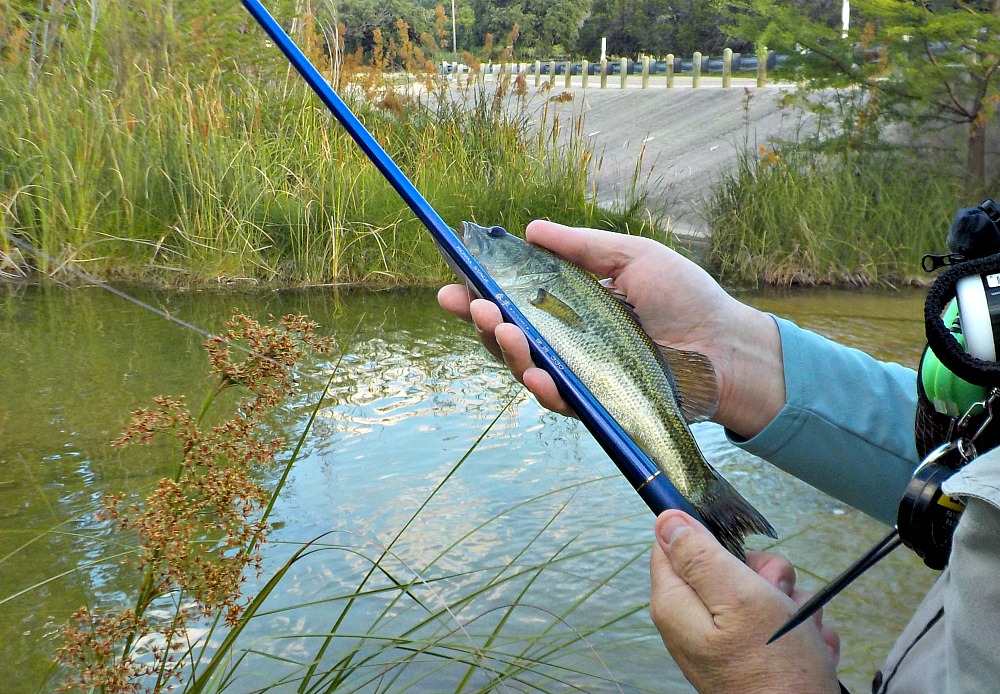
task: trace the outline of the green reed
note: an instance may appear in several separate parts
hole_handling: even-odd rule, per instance
[[[801,284],[895,284],[922,280],[920,261],[925,253],[944,253],[946,233],[957,207],[978,203],[962,193],[958,177],[945,166],[932,165],[909,150],[883,147],[818,149],[797,143],[773,148],[763,146],[741,153],[732,172],[723,177],[705,212],[712,232],[706,259],[713,271],[728,281],[744,283]]]
[[[321,413],[330,413],[329,391],[342,366],[340,357],[327,361],[329,376],[318,398],[301,399],[288,370],[302,369],[299,357],[332,347],[303,316],[285,316],[279,326],[266,326],[235,312],[225,336],[207,343],[214,378],[202,410],[188,410],[182,398],[158,398],[151,408],[136,411],[116,443],[132,447],[165,438],[169,445],[148,451],[151,458],[176,449],[178,468],[145,492],[107,494],[98,516],[74,520],[84,534],[91,525],[116,527],[96,562],[76,569],[101,568],[135,582],[109,602],[80,609],[68,622],[58,656],[61,666],[37,683],[40,692],[68,676],[72,691],[115,693],[141,691],[220,692],[256,681],[253,691],[420,691],[444,680],[457,691],[558,690],[615,686],[617,678],[588,639],[620,631],[623,642],[635,637],[630,620],[647,609],[643,601],[625,599],[597,609],[597,597],[622,574],[644,564],[649,542],[642,538],[609,539],[607,525],[630,520],[630,514],[602,518],[598,543],[581,527],[567,534],[565,514],[577,493],[608,478],[578,480],[509,505],[461,532],[437,538],[427,536],[426,517],[442,509],[442,491],[457,483],[455,477],[522,395],[514,389],[462,456],[440,474],[409,515],[383,539],[359,528],[339,527],[312,539],[262,544],[271,511],[298,461]],[[569,598],[539,605],[535,590],[551,576],[585,575]],[[513,518],[531,519],[490,561],[465,562],[470,553],[479,554]],[[270,438],[275,414],[286,409],[307,420],[286,446]],[[314,615],[329,615],[311,630],[283,627]],[[29,593],[66,577],[58,574],[25,589]],[[309,572],[332,569],[339,574],[333,582]],[[313,596],[302,590],[316,580],[324,587]],[[253,345],[252,354],[229,348],[235,344]]]
[[[300,81],[218,67],[206,76],[136,67],[127,81],[110,82],[62,67],[41,75],[31,89],[17,69],[0,77],[0,226],[39,248],[44,255],[31,261],[40,274],[58,274],[68,262],[100,274],[178,283],[241,280],[284,284],[437,282],[449,275],[426,232],[363,154]],[[559,137],[562,125],[552,117],[532,126],[523,114],[525,96],[494,99],[482,88],[412,97],[384,82],[373,90],[344,92],[353,109],[442,216],[452,225],[467,219],[517,230],[537,216],[574,224],[607,225],[612,217],[592,204],[586,180],[591,155],[576,128]],[[651,231],[637,212],[630,229]]]

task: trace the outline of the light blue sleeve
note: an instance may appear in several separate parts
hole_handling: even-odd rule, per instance
[[[732,442],[832,496],[889,525],[895,524],[899,501],[918,461],[913,432],[916,403],[916,373],[900,365],[879,361],[861,351],[837,343],[776,317],[781,337],[786,387],[786,404],[773,421],[749,441],[727,431]]]

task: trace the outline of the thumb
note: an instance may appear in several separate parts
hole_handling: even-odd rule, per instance
[[[718,614],[739,604],[747,598],[747,587],[755,585],[758,577],[752,570],[723,547],[707,528],[683,512],[672,510],[661,513],[656,524],[656,535],[658,543],[669,560],[675,574],[693,590],[711,613]]]
[[[649,243],[655,243],[648,239],[615,232],[583,228],[570,227],[543,220],[535,220],[526,227],[525,234],[527,241],[543,247],[589,272],[606,277],[615,277],[635,258],[641,255],[641,249]]]

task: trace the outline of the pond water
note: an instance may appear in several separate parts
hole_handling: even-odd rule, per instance
[[[236,307],[256,317],[304,312],[337,338],[344,358],[272,518],[277,526],[266,548],[265,579],[306,542],[322,536],[317,552],[293,566],[241,642],[255,653],[242,662],[230,691],[252,691],[303,670],[379,555],[391,544],[391,554],[348,612],[318,671],[324,673],[353,648],[356,666],[337,691],[454,691],[475,662],[467,692],[491,685],[500,690],[691,692],[667,656],[646,614],[652,516],[579,423],[543,411],[486,356],[467,326],[438,310],[432,291],[162,292],[139,289],[135,295],[213,333]],[[51,658],[63,622],[79,605],[122,605],[137,579],[120,561],[129,541],[92,519],[105,493],[143,494],[172,469],[167,445],[120,452],[108,446],[132,411],[164,393],[199,403],[209,389],[201,336],[98,289],[4,287],[0,289],[0,656],[5,692],[51,691],[58,679]],[[718,425],[701,424],[694,431],[707,457],[768,517],[782,538],[776,545],[798,565],[803,587],[813,590],[841,571],[887,530],[882,525],[729,445]],[[742,299],[883,358],[916,365],[922,343],[922,292],[812,290],[745,294]],[[843,636],[842,680],[855,691],[866,691],[870,676],[934,575],[901,549],[826,608],[826,618]],[[290,439],[301,431],[335,361],[311,361],[302,368],[304,393],[274,424]],[[413,584],[402,594],[392,582]]]

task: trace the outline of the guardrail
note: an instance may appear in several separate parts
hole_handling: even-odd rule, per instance
[[[719,74],[723,77],[723,87],[729,87],[733,72],[754,73],[759,87],[765,86],[767,72],[787,62],[788,56],[762,48],[755,54],[736,53],[727,48],[720,58],[696,53],[690,58],[683,58],[671,54],[662,59],[644,57],[639,60],[624,58],[594,62],[559,60],[482,64],[479,69],[479,77],[485,80],[486,75],[534,75],[535,86],[540,86],[542,76],[549,76],[549,82],[554,84],[554,78],[562,75],[564,87],[577,86],[571,79],[575,76],[581,77],[582,87],[587,88],[590,76],[600,76],[600,88],[606,88],[608,76],[618,76],[624,89],[628,75],[642,75],[642,88],[648,88],[651,77],[665,75],[667,88],[674,87],[674,75],[691,75],[693,88],[700,86],[700,76]],[[441,62],[440,72],[445,75],[470,74],[469,66],[456,62]]]

